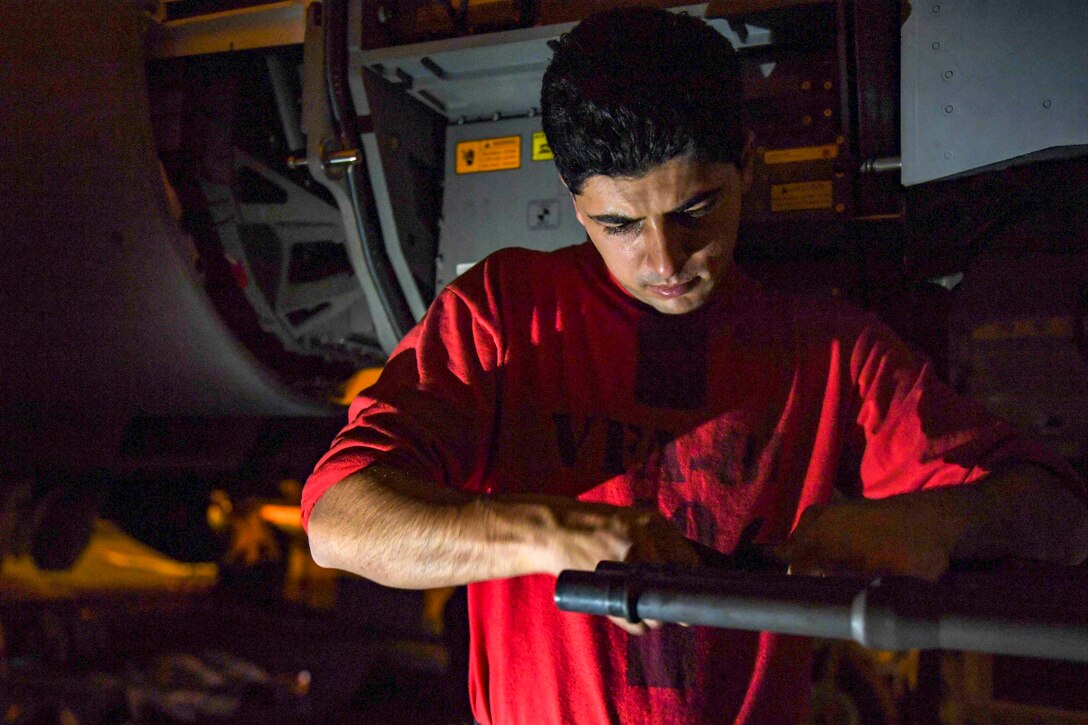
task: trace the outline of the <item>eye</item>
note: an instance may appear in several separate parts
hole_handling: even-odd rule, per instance
[[[641,221],[636,220],[616,225],[604,225],[603,229],[606,234],[615,235],[625,234],[636,231],[637,231]]]
[[[705,215],[705,212],[701,212],[697,213],[693,211],[687,211],[683,212],[678,212],[672,215],[672,219],[678,224],[683,227],[693,227],[698,225],[700,218]]]
[[[685,210],[684,214],[692,218],[699,218],[708,215],[715,205],[713,202],[708,202],[693,208]]]
[[[680,225],[689,227],[697,225],[700,219],[707,216],[713,209],[715,205],[713,200],[692,208],[674,212],[671,216]]]

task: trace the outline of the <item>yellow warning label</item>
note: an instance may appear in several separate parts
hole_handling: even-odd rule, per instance
[[[459,142],[456,146],[456,163],[455,170],[457,174],[464,174],[516,169],[521,166],[521,136],[510,136]]]
[[[767,150],[763,157],[764,163],[769,165],[831,159],[837,158],[840,149],[835,143],[825,145]]]
[[[832,181],[823,181],[801,182],[775,185],[771,185],[771,212],[777,212],[832,208],[833,202],[833,192]]]
[[[1028,338],[1068,338],[1074,336],[1074,319],[1069,317],[1049,317],[1047,318],[1022,318],[986,323],[974,328],[971,333],[972,339],[976,341],[997,341]]]
[[[532,139],[532,155],[531,157],[533,161],[541,161],[550,160],[554,158],[551,150],[543,131],[533,132]]]

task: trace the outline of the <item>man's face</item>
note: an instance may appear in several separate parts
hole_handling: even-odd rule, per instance
[[[741,198],[748,182],[733,164],[705,163],[678,156],[638,178],[592,176],[585,183],[580,194],[573,196],[576,215],[613,276],[635,298],[666,314],[684,314],[703,305],[732,262],[737,235]]]

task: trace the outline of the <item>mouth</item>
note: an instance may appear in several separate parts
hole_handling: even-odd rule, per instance
[[[648,289],[653,295],[667,299],[672,298],[680,297],[694,289],[699,282],[700,277],[695,277],[687,281],[679,284],[663,285],[648,285]]]

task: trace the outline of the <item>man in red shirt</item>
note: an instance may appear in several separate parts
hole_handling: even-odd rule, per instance
[[[741,198],[750,173],[734,52],[725,39],[698,19],[656,10],[630,9],[594,15],[562,39],[543,81],[543,126],[589,242],[550,253],[503,249],[449,285],[391,357],[379,381],[352,403],[348,423],[305,486],[303,512],[315,560],[395,587],[426,588],[469,583],[470,696],[479,723],[797,723],[806,717],[809,645],[803,638],[667,625],[631,625],[557,611],[552,601],[556,574],[565,569],[591,570],[604,559],[697,565],[689,539],[729,552],[753,521],[761,521],[758,542],[779,545],[795,572],[890,572],[935,578],[956,558],[1031,557],[1074,564],[1088,555],[1088,512],[1082,487],[1061,461],[944,387],[928,365],[874,318],[837,303],[774,294],[744,276],[733,263]],[[832,500],[836,488],[854,497]]]

